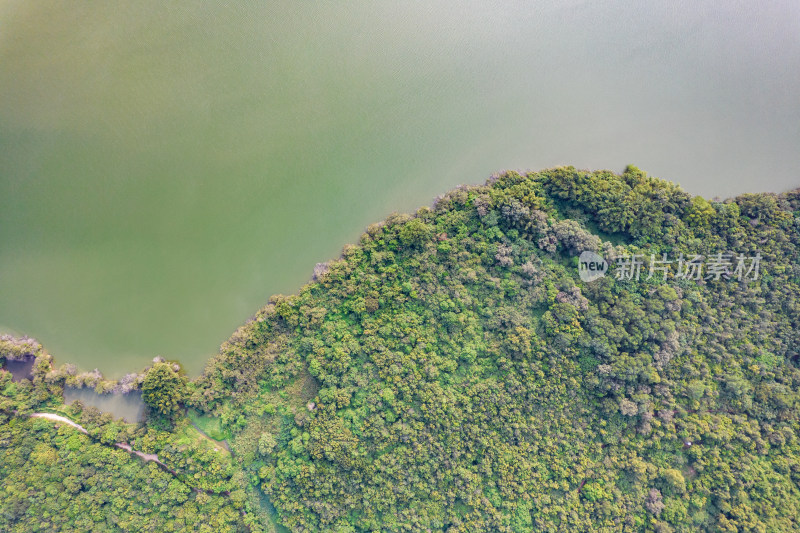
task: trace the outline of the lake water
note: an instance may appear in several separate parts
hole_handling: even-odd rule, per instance
[[[12,360],[7,360],[2,364],[2,368],[12,374],[12,380],[16,382],[26,379],[32,379],[33,375],[33,366],[35,362],[35,358],[31,357],[20,361]]]
[[[709,197],[765,190],[780,191],[800,185],[800,3],[790,0],[765,3],[725,2],[544,1],[540,2],[312,2],[225,2],[45,3],[8,0],[0,3],[0,325],[37,338],[57,359],[114,376],[142,368],[156,355],[180,359],[193,376],[227,336],[275,293],[293,293],[310,277],[314,264],[334,257],[368,225],[395,210],[410,211],[458,184],[483,182],[493,171],[568,165],[621,170],[629,163]]]
[[[118,393],[112,394],[98,394],[92,389],[84,388],[64,387],[64,403],[68,405],[77,400],[81,402],[85,407],[94,407],[101,411],[110,413],[116,418],[121,418],[131,423],[143,420],[144,412],[145,407],[141,396],[141,392],[137,391],[122,394]]]

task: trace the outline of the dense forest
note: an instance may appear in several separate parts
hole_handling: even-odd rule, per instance
[[[146,370],[115,383],[65,364],[56,367],[51,356],[33,341],[3,339],[0,354],[9,361],[35,357],[31,381],[0,374],[0,528],[5,531],[444,531],[449,532],[610,531],[800,531],[800,191],[782,194],[747,194],[723,201],[708,201],[630,166],[623,174],[566,167],[525,174],[506,172],[479,186],[459,187],[412,215],[394,215],[367,228],[357,245],[347,246],[338,260],[316,266],[313,280],[293,296],[276,296],[225,343],[197,380],[186,380],[177,362],[156,361]],[[146,422],[132,425],[80,405],[63,406],[64,386],[90,386],[99,391],[140,390],[149,408]],[[608,275],[587,283],[579,278],[579,254],[593,250],[610,264]],[[87,428],[87,433],[28,414],[59,413]],[[631,257],[642,257],[641,277],[621,277],[617,270]],[[707,271],[681,273],[682,258],[704,258]],[[149,463],[112,445],[123,442],[162,461]]]

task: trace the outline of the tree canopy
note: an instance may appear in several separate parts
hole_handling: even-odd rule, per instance
[[[368,228],[357,245],[348,246],[294,296],[276,296],[221,347],[200,378],[188,383],[168,363],[155,363],[140,385],[150,407],[175,419],[173,429],[95,420],[92,431],[111,440],[121,435],[165,456],[181,481],[208,479],[206,487],[224,497],[223,509],[243,512],[223,515],[249,531],[377,531],[507,532],[530,531],[800,531],[800,191],[742,196],[724,201],[706,201],[630,166],[623,174],[566,167],[525,174],[506,172],[479,186],[459,187],[412,215],[394,215]],[[622,258],[732,257],[761,257],[758,276],[681,277],[673,264],[665,274],[618,280],[612,272],[590,283],[580,280],[577,256],[584,250],[600,254],[613,266]],[[79,379],[65,370],[54,369],[40,352],[32,383],[0,382],[0,409],[24,414],[43,406],[58,407],[59,386]],[[23,447],[25,460],[38,465],[59,465],[66,455],[50,439],[14,433],[15,417],[6,416],[4,448]],[[31,523],[23,487],[43,487],[37,498],[52,503],[69,476],[57,472],[38,485],[31,479],[14,481],[16,499],[2,505],[6,524]],[[227,437],[234,459],[225,463],[220,452],[187,443],[191,425],[176,406],[189,405],[197,423]],[[165,512],[188,513],[189,501],[160,503]],[[22,467],[21,459],[12,460],[9,472]]]
[[[156,362],[147,372],[141,387],[143,400],[148,406],[161,415],[170,416],[177,412],[181,403],[186,399],[186,378],[178,373],[173,363],[163,362]]]

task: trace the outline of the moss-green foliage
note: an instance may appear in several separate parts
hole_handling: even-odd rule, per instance
[[[190,384],[187,403],[227,434],[235,460],[227,471],[194,448],[178,449],[185,420],[178,417],[172,434],[153,427],[136,429],[136,445],[157,450],[196,478],[204,467],[215,473],[214,488],[228,487],[230,504],[245,511],[241,521],[255,531],[275,531],[277,521],[292,531],[793,531],[800,530],[800,369],[800,193],[747,195],[720,203],[700,200],[631,166],[622,174],[579,171],[570,167],[523,175],[507,172],[482,186],[458,188],[413,216],[396,215],[369,227],[357,246],[350,246],[296,296],[277,296],[227,341],[199,379]],[[654,279],[618,281],[611,275],[591,283],[580,282],[575,256],[584,250],[597,250],[610,259],[621,253],[713,254],[722,251],[762,256],[762,274],[757,281]],[[0,400],[28,412],[53,394],[41,380],[30,386],[7,382]],[[32,445],[30,455],[45,463],[54,459],[49,449]]]
[[[146,373],[142,386],[142,397],[145,403],[158,414],[166,416],[172,416],[177,412],[186,395],[186,378],[182,376],[173,368],[173,364],[165,362],[157,362]]]
[[[221,421],[217,418],[211,416],[199,414],[196,410],[190,409],[187,414],[194,425],[207,436],[217,441],[223,441],[229,438],[229,434],[223,427]]]
[[[296,296],[276,297],[227,343],[196,386],[193,403],[218,417],[235,434],[252,482],[271,499],[283,524],[297,531],[598,531],[797,530],[800,526],[800,442],[798,438],[798,263],[798,194],[750,195],[724,202],[707,202],[631,167],[621,175],[561,168],[528,175],[506,173],[483,186],[458,188],[414,217],[395,216],[369,228],[358,246],[345,248],[342,258]],[[753,282],[666,280],[616,281],[610,276],[588,285],[578,280],[574,256],[587,248],[614,253],[713,253],[725,251],[763,256],[764,276]],[[288,390],[307,370],[319,387],[310,398]]]
[[[78,401],[67,407],[61,403],[60,386],[48,382],[49,369],[48,356],[40,354],[42,359],[35,365],[33,381],[12,382],[9,373],[0,374],[0,491],[0,531],[242,531],[245,482],[232,463],[231,455],[198,433],[186,418],[174,417],[170,432],[159,429],[159,425],[127,424],[91,408],[83,408]],[[31,412],[55,413],[73,420],[87,430],[88,436],[65,424],[37,418],[26,419]],[[117,447],[115,443],[126,443],[139,452],[157,455],[164,467],[147,462]],[[42,468],[33,468],[30,461],[47,466],[47,475],[42,474]],[[76,479],[80,481],[67,491],[62,490]]]
[[[0,530],[10,532],[84,531],[89,532],[124,531],[194,531],[211,533],[240,531],[241,516],[228,497],[195,492],[188,486],[151,462],[146,464],[122,450],[96,442],[78,431],[63,424],[57,429],[52,421],[41,419],[22,420],[0,415]]]

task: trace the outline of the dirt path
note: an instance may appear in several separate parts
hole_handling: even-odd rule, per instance
[[[43,418],[57,422],[64,423],[75,428],[83,433],[88,435],[88,431],[82,426],[63,416],[50,413],[34,413],[29,416],[32,418]],[[156,454],[147,454],[139,451],[133,450],[129,444],[124,442],[120,443],[116,443],[113,445],[139,457],[146,461],[153,461],[165,468],[167,468],[165,464],[161,462]]]
[[[142,458],[145,462],[152,461],[159,465],[162,469],[171,474],[186,485],[193,491],[199,493],[205,493],[215,495],[223,495],[230,496],[228,491],[217,492],[201,489],[188,484],[180,479],[180,475],[175,471],[169,468],[166,464],[159,460],[157,454],[149,454],[135,450],[127,443],[121,442],[112,445],[131,454]],[[51,413],[34,413],[29,416],[32,418],[42,418],[66,424],[91,437],[86,429],[82,426],[63,416]]]
[[[115,446],[124,450],[128,452],[136,455],[145,460],[145,462],[149,461],[153,461],[166,468],[168,467],[162,462],[158,458],[157,454],[147,454],[139,451],[133,450],[129,444],[125,443],[115,443]]]
[[[43,418],[59,422],[62,422],[75,428],[85,434],[88,434],[88,431],[83,427],[69,419],[63,416],[50,413],[34,413],[29,416],[32,418]]]

